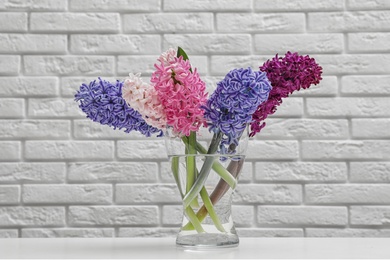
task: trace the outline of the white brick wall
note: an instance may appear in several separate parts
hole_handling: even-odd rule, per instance
[[[234,201],[234,218],[241,236],[310,236],[314,237],[361,236],[390,237],[390,1],[344,0],[313,1],[305,0],[201,0],[34,0],[24,1],[0,0],[0,237],[102,237],[173,236],[177,233],[181,215],[179,196],[170,173],[162,140],[147,139],[136,133],[126,134],[91,122],[83,116],[72,97],[80,84],[101,76],[111,80],[123,78],[128,72],[142,72],[146,78],[151,75],[156,57],[168,47],[182,45],[208,85],[208,90],[213,90],[216,82],[232,68],[252,66],[257,67],[277,53],[282,54],[290,50],[312,55],[324,67],[324,79],[321,84],[285,100],[276,114],[267,120],[268,126],[250,143],[247,160]]]

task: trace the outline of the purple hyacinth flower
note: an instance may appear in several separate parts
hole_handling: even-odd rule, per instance
[[[125,132],[128,133],[134,130],[139,132],[148,137],[155,133],[159,133],[159,137],[162,135],[162,131],[149,125],[143,120],[141,115],[135,110],[128,106],[122,96],[122,90],[123,82],[117,81],[114,84],[100,78],[98,81],[94,80],[88,84],[82,84],[77,92],[74,99],[79,102],[79,107],[90,119],[103,125],[107,125],[112,127],[115,129],[124,129]]]
[[[259,105],[267,100],[272,87],[270,82],[266,76],[266,73],[259,71],[254,71],[250,68],[245,69],[241,68],[232,70],[226,75],[224,79],[217,84],[217,88],[208,100],[204,108],[205,112],[204,116],[210,131],[217,133],[222,132],[224,135],[220,147],[222,153],[228,152],[227,148],[232,144],[238,145],[238,141],[246,127],[252,120],[252,115],[256,110]],[[229,151],[232,153],[235,151]]]

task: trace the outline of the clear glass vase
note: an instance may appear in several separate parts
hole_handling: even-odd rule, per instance
[[[245,158],[245,154],[249,137],[248,136],[248,128],[246,128],[236,143],[224,148],[216,134],[208,132],[207,128],[198,132],[194,132],[188,137],[178,137],[168,129],[165,136],[167,150],[171,165],[171,170],[181,195],[183,203],[183,219],[181,228],[176,240],[176,244],[183,247],[200,248],[227,247],[233,247],[239,245],[239,239],[237,235],[232,217],[232,198]]]

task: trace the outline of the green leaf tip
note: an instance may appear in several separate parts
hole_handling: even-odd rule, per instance
[[[178,57],[182,56],[183,58],[183,60],[189,60],[188,56],[184,50],[180,47],[178,47],[177,53],[177,57]]]

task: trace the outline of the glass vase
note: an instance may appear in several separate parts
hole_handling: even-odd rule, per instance
[[[235,144],[223,145],[223,136],[218,139],[217,134],[211,133],[206,129],[196,132],[192,132],[190,136],[178,137],[169,128],[165,135],[166,147],[171,166],[171,171],[181,194],[183,205],[183,221],[176,240],[178,246],[197,248],[230,247],[238,246],[239,240],[232,217],[232,199],[244,161],[248,140],[248,129],[246,127]]]

